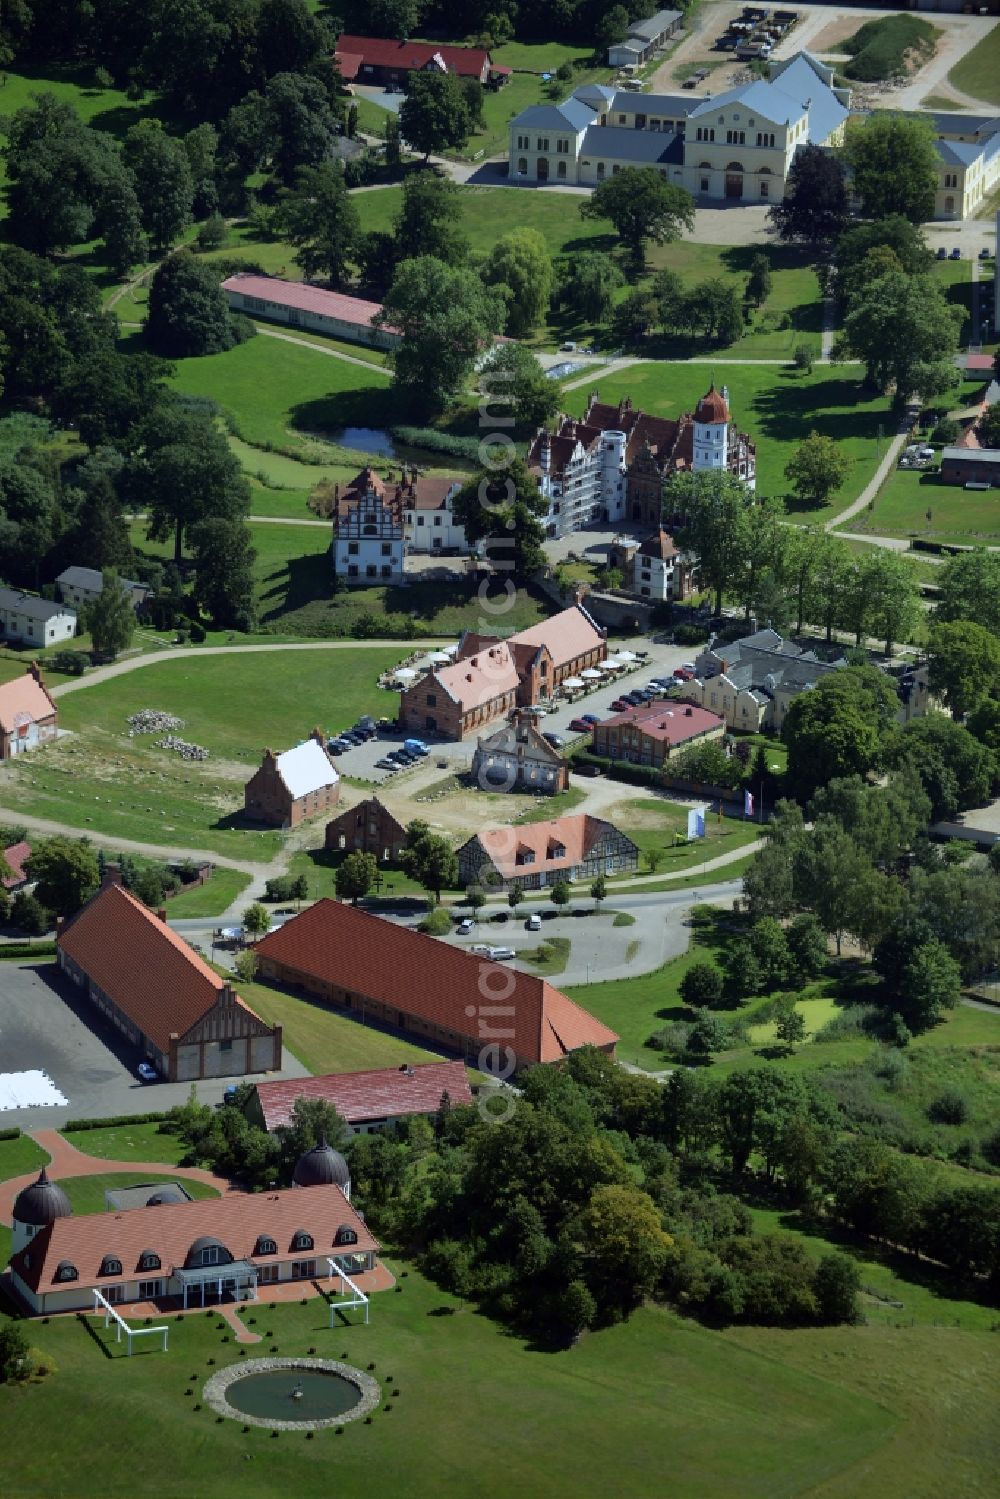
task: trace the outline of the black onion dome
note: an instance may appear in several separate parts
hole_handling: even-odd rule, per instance
[[[324,1140],[300,1157],[294,1168],[293,1181],[298,1186],[336,1185],[344,1189],[350,1185],[350,1172],[344,1156],[334,1149]]]
[[[71,1216],[72,1211],[69,1199],[61,1188],[48,1180],[46,1169],[43,1167],[37,1180],[21,1190],[13,1203],[12,1218],[21,1223],[40,1227],[52,1222],[57,1218]]]

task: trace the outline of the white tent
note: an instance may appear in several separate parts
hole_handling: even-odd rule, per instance
[[[415,679],[419,674],[415,669],[409,668],[399,668],[392,674],[396,680],[407,681]]]
[[[446,651],[437,651],[430,654],[429,659],[430,664],[446,664],[450,662],[451,657]]]
[[[618,659],[624,663],[636,663],[640,658],[635,654],[627,650],[623,650],[619,652]]]

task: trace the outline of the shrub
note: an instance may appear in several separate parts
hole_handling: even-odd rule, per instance
[[[192,621],[190,629],[190,638],[193,643],[203,643],[207,637],[207,633],[203,625],[197,621]]]
[[[78,677],[83,675],[90,664],[89,658],[85,653],[69,650],[63,650],[55,653],[46,659],[46,663],[54,670],[70,676]]]
[[[814,357],[812,349],[807,345],[802,344],[795,347],[793,354],[793,367],[808,375],[813,369]]]
[[[708,639],[709,631],[707,624],[691,621],[676,625],[673,632],[676,643],[684,645],[691,645],[703,643]]]
[[[888,1047],[880,1047],[871,1058],[869,1064],[874,1075],[883,1080],[890,1089],[896,1089],[903,1081],[908,1071],[909,1065],[907,1059],[899,1050]]]
[[[436,936],[446,935],[451,929],[451,919],[447,911],[439,907],[427,914],[419,924],[419,931]]]
[[[927,1116],[935,1123],[949,1125],[959,1125],[965,1123],[969,1116],[969,1107],[966,1097],[956,1088],[946,1088],[927,1107]]]
[[[701,961],[693,964],[682,977],[679,987],[680,997],[691,1007],[698,1008],[717,1005],[722,998],[723,982],[721,971],[711,962]]]
[[[956,442],[960,434],[959,424],[954,419],[946,418],[938,422],[930,434],[932,442],[948,445]]]
[[[407,446],[422,448],[475,462],[479,459],[479,440],[471,437],[460,437],[439,431],[434,428],[397,425],[390,429],[391,434],[398,442]]]

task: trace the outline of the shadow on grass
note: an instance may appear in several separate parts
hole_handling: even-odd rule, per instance
[[[76,1315],[78,1323],[93,1341],[106,1359],[111,1360],[116,1356],[113,1351],[102,1338],[96,1327],[84,1313],[80,1312]]]
[[[859,379],[839,378],[826,380],[820,388],[791,371],[778,369],[774,383],[758,391],[751,401],[759,433],[774,442],[799,443],[813,430],[839,443],[860,438],[874,440],[881,426],[884,435],[890,435],[891,419],[887,410],[857,405],[868,396]]]
[[[262,601],[274,603],[261,615],[264,624],[292,611],[317,602],[331,603],[333,593],[333,575],[329,554],[324,552],[288,559],[285,566],[268,575],[267,582],[272,585],[264,589],[261,595]]]
[[[338,433],[346,427],[383,428],[399,419],[398,403],[387,386],[373,384],[294,404],[290,412],[290,425],[297,431],[336,442]]]

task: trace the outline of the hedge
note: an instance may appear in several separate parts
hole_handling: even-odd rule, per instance
[[[13,1127],[0,1130],[0,1141],[5,1141],[20,1138],[22,1133],[21,1129],[17,1127]]]
[[[55,957],[57,949],[54,941],[26,941],[22,942],[16,941],[0,945],[0,961],[15,960],[32,957]]]
[[[442,432],[434,428],[403,425],[395,425],[389,429],[392,437],[402,444],[431,451],[440,452],[475,463],[479,461],[479,439],[472,437],[462,437]]]
[[[134,1124],[159,1123],[166,1121],[169,1117],[169,1113],[158,1111],[147,1113],[111,1116],[89,1119],[71,1120],[64,1123],[60,1128],[61,1133],[78,1132],[108,1127],[115,1127]]]

